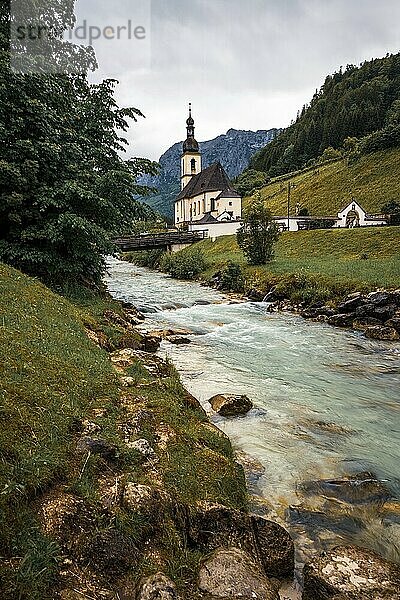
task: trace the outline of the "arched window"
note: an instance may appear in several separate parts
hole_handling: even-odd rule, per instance
[[[191,159],[191,170],[192,172],[196,171],[196,161],[193,157],[193,159]]]
[[[215,198],[211,198],[210,202],[211,204],[211,212],[215,211],[216,210],[215,205]]]
[[[200,199],[198,202],[198,214],[200,215],[201,210],[200,207]]]

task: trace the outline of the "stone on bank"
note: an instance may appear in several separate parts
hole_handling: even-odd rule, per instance
[[[304,587],[303,600],[323,600],[342,597],[354,600],[400,600],[400,567],[383,559],[379,555],[361,548],[341,546],[324,553],[305,566],[304,573]]]

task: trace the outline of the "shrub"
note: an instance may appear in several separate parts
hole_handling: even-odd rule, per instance
[[[260,265],[265,264],[273,258],[274,248],[274,244],[278,240],[279,234],[278,228],[272,217],[270,210],[266,208],[259,196],[250,206],[244,214],[243,224],[237,234],[237,242],[239,246],[243,251],[250,265]]]
[[[160,266],[161,270],[168,273],[174,278],[186,280],[194,280],[200,273],[206,269],[206,262],[203,252],[197,248],[183,249],[179,252],[170,254],[164,254],[160,262]]]
[[[241,265],[232,261],[229,261],[226,267],[222,272],[218,287],[222,290],[237,292],[243,292],[244,288],[244,278]]]
[[[162,258],[165,254],[163,250],[157,249],[152,250],[131,252],[124,253],[124,259],[136,265],[153,269],[159,269]]]

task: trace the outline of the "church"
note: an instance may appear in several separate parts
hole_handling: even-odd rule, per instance
[[[230,235],[236,233],[241,224],[242,210],[242,198],[233,186],[220,162],[216,162],[202,171],[202,159],[199,145],[194,136],[194,120],[192,116],[191,105],[189,103],[189,116],[187,120],[187,138],[183,145],[183,151],[181,157],[181,191],[175,201],[175,226],[180,229],[186,228],[190,231],[205,231],[207,236],[214,239],[222,235]]]

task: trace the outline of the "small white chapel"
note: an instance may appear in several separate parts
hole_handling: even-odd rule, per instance
[[[186,122],[187,126],[187,138],[183,145],[183,151],[181,157],[181,191],[175,201],[175,226],[180,229],[186,228],[190,231],[205,231],[208,237],[215,238],[224,235],[235,234],[241,225],[242,209],[242,199],[240,195],[234,188],[222,165],[218,161],[202,171],[202,159],[199,145],[194,136],[194,120],[192,116],[191,104],[189,104],[189,116]]]

